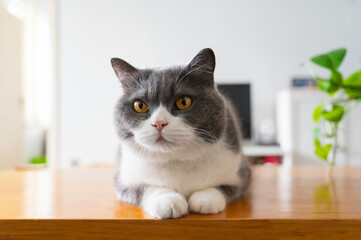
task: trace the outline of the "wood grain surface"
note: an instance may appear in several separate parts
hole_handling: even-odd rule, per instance
[[[178,220],[158,220],[151,217],[141,208],[115,200],[113,177],[115,170],[111,168],[23,171],[0,171],[0,239],[133,239],[137,238],[152,239],[294,239],[307,237],[309,239],[361,239],[361,168],[336,168],[332,179],[328,178],[326,167],[284,167],[261,166],[253,168],[253,181],[250,190],[244,198],[230,204],[224,212],[216,215],[204,215],[190,214]]]

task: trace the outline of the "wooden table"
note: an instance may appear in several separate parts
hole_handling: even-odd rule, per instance
[[[152,218],[140,208],[115,199],[113,184],[114,168],[23,171],[8,171],[0,172],[0,239],[49,239],[53,238],[84,239],[133,239],[141,237],[147,239],[284,239],[308,237],[315,239],[361,239],[361,168],[336,168],[332,180],[328,178],[326,167],[285,167],[261,166],[253,168],[253,183],[247,196],[229,205],[225,211],[216,215],[199,215],[191,214],[176,220],[158,220]]]

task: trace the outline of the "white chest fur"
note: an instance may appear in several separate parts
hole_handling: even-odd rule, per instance
[[[189,196],[192,192],[211,187],[225,184],[234,185],[240,184],[240,180],[237,174],[241,159],[241,155],[233,153],[221,143],[217,144],[206,144],[202,146],[197,150],[186,152],[180,152],[170,154],[154,155],[147,153],[137,152],[127,144],[122,144],[122,157],[119,165],[120,177],[118,180],[123,184],[129,186],[141,184],[147,184],[162,187],[167,187],[175,190],[185,196]]]

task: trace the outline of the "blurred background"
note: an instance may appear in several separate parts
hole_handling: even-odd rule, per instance
[[[346,76],[361,68],[361,0],[236,0],[151,0],[0,0],[0,169],[12,168],[26,164],[45,164],[50,167],[64,167],[114,164],[117,152],[117,139],[113,124],[113,107],[121,92],[120,85],[110,65],[110,58],[119,57],[140,68],[187,64],[201,48],[210,47],[215,51],[217,64],[215,75],[216,82],[238,105],[246,129],[244,153],[255,163],[292,164],[325,164],[314,156],[312,110],[327,96],[317,90],[311,77],[304,65],[314,55],[341,47],[347,48],[348,52],[340,70]],[[357,108],[344,119],[340,127],[340,151],[336,165],[361,165],[361,108]],[[326,73],[318,69],[321,75]]]

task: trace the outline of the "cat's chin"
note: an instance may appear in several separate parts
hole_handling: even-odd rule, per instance
[[[180,148],[179,144],[165,140],[164,138],[161,138],[151,143],[137,143],[140,145],[144,148],[150,152],[157,153],[167,153],[174,152],[180,149]]]
[[[147,145],[147,149],[152,152],[159,152],[166,153],[173,152],[178,149],[179,149],[179,145],[178,147],[176,144],[163,139],[160,139],[155,142]]]

